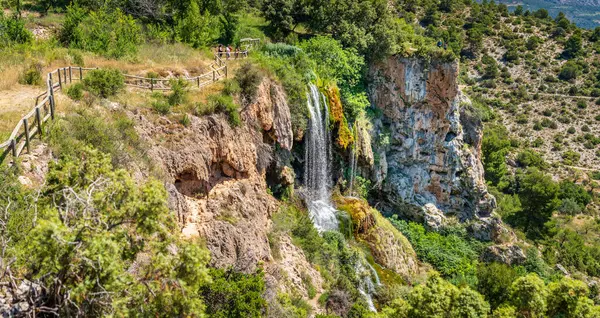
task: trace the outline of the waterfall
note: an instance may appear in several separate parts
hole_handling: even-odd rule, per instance
[[[338,229],[338,221],[336,215],[336,210],[332,205],[330,201],[330,192],[331,182],[330,165],[331,157],[330,136],[328,128],[329,120],[329,110],[324,96],[320,93],[315,85],[310,84],[310,94],[307,94],[308,108],[310,116],[305,148],[305,184],[307,189],[306,200],[308,206],[311,219],[319,232]]]
[[[373,301],[372,296],[375,292],[376,286],[380,286],[379,278],[378,276],[370,264],[367,263],[369,269],[366,269],[364,265],[360,261],[356,265],[356,272],[359,278],[359,283],[358,290],[360,294],[364,297],[367,303],[369,310],[373,312],[377,312],[376,308]],[[377,285],[373,283],[373,275],[377,284]]]
[[[356,173],[357,165],[357,159],[358,152],[356,147],[356,143],[355,143],[351,146],[350,157],[350,167],[349,182],[348,195],[353,197],[354,193],[354,181]],[[351,129],[353,133],[355,139],[353,140],[358,140],[357,137],[357,130],[356,123]]]

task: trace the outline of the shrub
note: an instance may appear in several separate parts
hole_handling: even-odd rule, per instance
[[[164,99],[157,99],[152,102],[152,108],[160,114],[165,115],[171,112],[171,106],[169,102]]]
[[[521,165],[525,167],[531,167],[544,168],[546,167],[546,163],[540,154],[535,151],[527,149],[518,154],[517,157],[517,162]]]
[[[577,78],[578,74],[580,73],[580,69],[578,65],[576,63],[570,62],[566,62],[561,69],[559,74],[559,78],[562,80],[568,81]]]
[[[206,311],[212,317],[261,317],[267,308],[267,303],[263,296],[265,289],[264,273],[260,270],[252,274],[246,274],[234,271],[233,269],[209,269],[212,282],[201,287],[200,292],[207,306]]]
[[[256,97],[259,84],[261,83],[263,76],[259,69],[251,63],[246,63],[235,73],[235,78],[239,85],[241,94],[242,102],[246,104],[253,102]]]
[[[93,94],[105,98],[114,95],[122,89],[124,88],[124,78],[120,71],[116,69],[99,69],[90,71],[87,75],[83,80],[84,87]]]
[[[583,100],[578,100],[577,102],[577,106],[579,109],[583,109],[587,108],[587,102]]]
[[[132,16],[124,14],[120,9],[112,10],[106,6],[97,11],[88,12],[77,5],[71,5],[67,10],[65,21],[59,37],[63,43],[67,44],[71,47],[89,51],[107,56],[113,58],[119,58],[127,56],[134,56],[137,52],[137,46],[141,41],[141,29],[136,23]]]
[[[188,89],[190,85],[188,81],[182,78],[174,78],[169,81],[171,88],[170,92],[167,98],[167,100],[170,106],[174,106],[179,105],[185,102],[187,98]]]
[[[29,43],[33,38],[32,33],[25,28],[25,21],[19,18],[15,17],[7,17],[4,15],[4,11],[0,11],[0,46],[5,47],[11,45],[15,43],[20,44]]]
[[[84,87],[83,83],[79,82],[69,86],[66,90],[66,94],[72,99],[78,101],[82,99],[84,95]]]
[[[572,126],[568,128],[567,132],[570,134],[574,134],[576,131],[576,129]]]
[[[476,281],[476,272],[479,254],[484,244],[467,237],[467,233],[450,233],[446,235],[431,231],[427,231],[422,225],[416,223],[403,221],[394,216],[390,220],[393,225],[401,232],[405,235],[412,245],[420,259],[433,265],[443,276],[458,281],[472,283]]]
[[[241,124],[241,120],[239,112],[239,107],[234,101],[232,97],[227,95],[212,95],[208,97],[208,102],[206,106],[203,110],[197,110],[198,113],[202,114],[206,114],[214,112],[219,112],[224,113],[228,115],[229,121],[232,126],[238,126]]]
[[[579,153],[572,150],[568,150],[562,154],[563,162],[567,165],[574,165],[578,163],[580,159],[581,155]]]
[[[33,63],[21,74],[20,74],[19,78],[19,82],[20,84],[29,85],[38,85],[42,84],[42,65],[38,63]]]

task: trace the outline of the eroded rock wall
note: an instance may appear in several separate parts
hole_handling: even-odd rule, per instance
[[[457,79],[459,65],[455,62],[427,61],[423,59],[391,57],[371,67],[370,73],[371,83],[369,91],[372,104],[383,113],[374,123],[373,135],[375,152],[377,157],[373,177],[376,185],[380,190],[383,210],[405,213],[409,217],[422,220],[423,208],[426,204],[432,204],[446,214],[452,214],[463,220],[489,216],[495,206],[495,200],[487,191],[483,177],[480,150],[482,132],[480,122],[461,111],[470,102],[459,90]]]

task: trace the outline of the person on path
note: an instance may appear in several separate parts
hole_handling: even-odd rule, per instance
[[[223,45],[221,44],[219,44],[218,49],[218,57],[221,58],[223,53]]]
[[[228,46],[226,48],[226,58],[229,59],[231,54],[231,48],[232,47]]]
[[[239,48],[240,47],[236,47],[235,52],[235,58],[236,60],[239,56],[241,59],[240,53],[241,55],[241,52]]]

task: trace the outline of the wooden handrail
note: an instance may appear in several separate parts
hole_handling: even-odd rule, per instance
[[[8,154],[12,153],[14,162],[24,149],[30,150],[30,141],[37,135],[43,135],[43,123],[55,118],[55,102],[54,92],[62,90],[63,84],[72,83],[73,80],[83,80],[83,75],[84,71],[96,70],[100,68],[87,68],[76,66],[68,66],[56,69],[47,73],[47,90],[36,96],[36,104],[32,110],[21,118],[11,133],[10,137],[0,145],[0,162],[1,164]],[[194,77],[183,77],[183,79],[193,83],[195,87],[200,88],[226,77],[228,72],[226,63],[215,53],[215,63],[210,65],[211,71]],[[139,83],[124,83],[128,86],[142,89],[159,90],[167,91],[172,88],[163,84],[168,82],[172,79],[162,78],[152,78],[123,74],[125,78],[136,80]],[[73,70],[80,75],[73,78]],[[242,54],[242,57],[247,57],[247,51]],[[157,83],[163,83],[156,87]],[[257,39],[248,39],[253,41]]]

